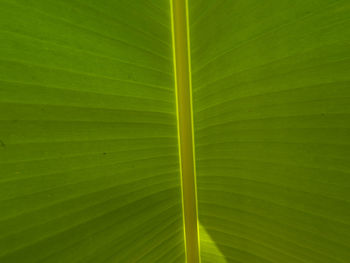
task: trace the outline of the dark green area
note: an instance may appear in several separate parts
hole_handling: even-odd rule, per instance
[[[217,253],[226,257],[227,262],[314,263],[350,262],[350,67],[350,1],[293,1],[281,0],[208,1],[190,0],[190,16],[192,69],[199,211],[199,221],[218,248]],[[202,249],[202,262],[213,262],[212,251]],[[202,241],[201,247],[211,247],[207,242]]]
[[[0,0],[0,255],[0,263],[77,262],[174,262],[183,261],[184,257],[180,182],[177,143],[177,137],[169,4],[162,1],[112,1]]]

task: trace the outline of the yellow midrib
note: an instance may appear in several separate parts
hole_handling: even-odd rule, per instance
[[[180,166],[182,186],[182,193],[183,215],[185,241],[186,257],[187,263],[200,263],[199,244],[198,215],[197,206],[196,175],[195,162],[194,145],[193,124],[191,78],[190,53],[187,0],[170,0],[172,23],[173,49],[174,68],[177,112],[179,146]]]

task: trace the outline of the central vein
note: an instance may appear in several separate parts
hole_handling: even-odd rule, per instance
[[[170,0],[172,12],[173,49],[177,107],[180,163],[182,182],[183,209],[186,255],[187,263],[196,263],[200,262],[199,249],[199,240],[197,202],[194,149],[193,122],[192,109],[190,59],[187,2],[186,0]]]

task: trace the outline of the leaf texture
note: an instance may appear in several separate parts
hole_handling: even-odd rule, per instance
[[[184,257],[180,180],[179,171],[169,3],[162,1],[109,1],[1,0],[0,5],[0,141],[0,263],[61,262],[182,262]]]
[[[60,0],[0,0],[0,263],[32,263],[185,262],[186,245],[184,241],[182,186],[180,168],[170,4],[168,0]],[[194,136],[201,263],[349,263],[350,255],[350,3],[346,0],[236,0],[188,0]]]
[[[211,1],[189,0],[191,44],[194,119],[197,165],[198,201],[199,220],[202,226],[201,235],[208,235],[219,249],[202,251],[202,262],[213,262],[213,254],[220,258],[223,254],[228,262],[262,262],[266,263],[309,262],[349,262],[350,256],[350,187],[349,175],[350,169],[350,59],[350,19],[350,1],[260,1],[256,0],[240,1]]]

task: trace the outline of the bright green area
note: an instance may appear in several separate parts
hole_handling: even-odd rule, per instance
[[[202,263],[213,262],[213,254],[224,255],[228,262],[255,263],[321,263],[350,262],[350,5],[350,1],[318,0],[274,0],[208,1],[190,0],[190,22],[195,139],[196,144],[199,222],[217,246],[218,251],[202,250]]]
[[[0,263],[44,263],[185,262],[185,254],[177,130],[170,8],[169,0],[0,0]],[[350,2],[346,0],[215,0],[189,0],[194,127],[202,263],[349,263],[350,257]]]

